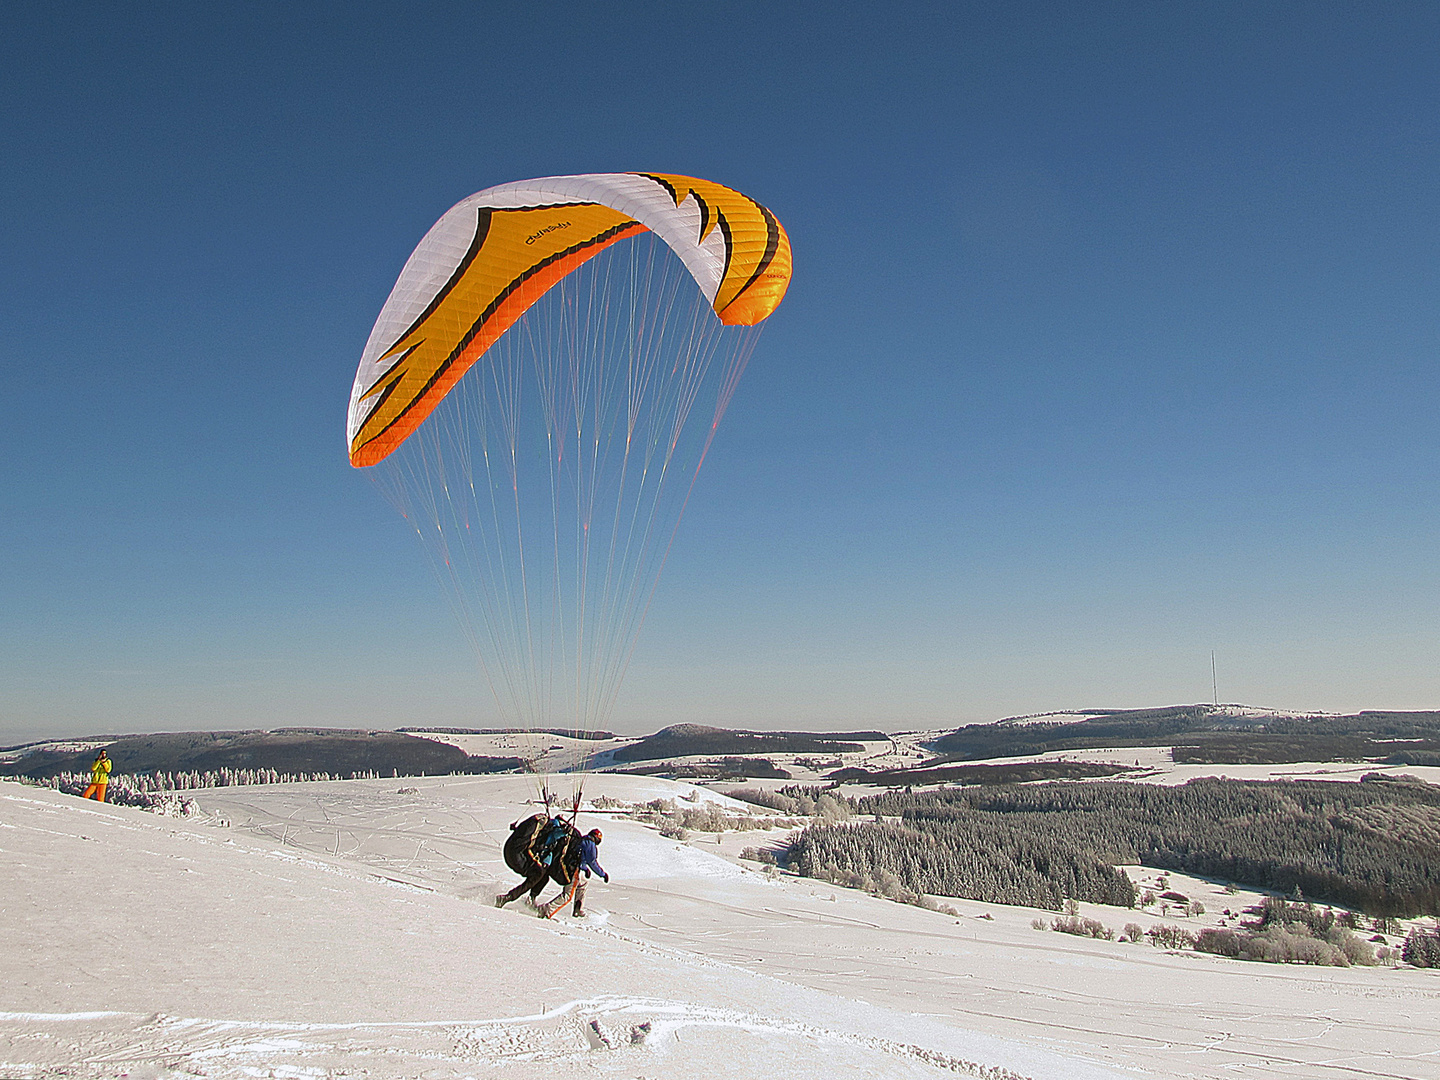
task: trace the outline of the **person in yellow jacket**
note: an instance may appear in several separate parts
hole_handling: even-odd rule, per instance
[[[82,798],[94,798],[101,802],[106,802],[106,790],[112,766],[105,750],[101,749],[91,768],[92,779]]]

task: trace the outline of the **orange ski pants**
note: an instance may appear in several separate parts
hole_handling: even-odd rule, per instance
[[[85,790],[82,798],[94,798],[103,803],[106,801],[106,792],[107,784],[103,783],[92,783]]]

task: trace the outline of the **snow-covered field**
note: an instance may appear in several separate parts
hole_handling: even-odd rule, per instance
[[[198,795],[204,813],[180,820],[0,782],[0,1076],[559,1077],[1047,1077],[1440,1077],[1440,972],[1400,968],[1323,968],[1262,965],[1032,930],[1031,919],[1053,913],[957,901],[958,919],[814,882],[760,873],[733,858],[739,847],[764,844],[764,832],[670,841],[640,823],[584,812],[579,823],[604,825],[602,856],[613,882],[592,884],[587,918],[542,921],[520,903],[498,911],[490,900],[515,880],[500,860],[500,845],[533,792],[526,778],[499,775],[211,789]],[[630,801],[695,794],[689,785],[618,775],[591,775],[585,795]],[[1118,928],[1132,913],[1085,908]]]
[[[606,761],[615,750],[636,743],[637,739],[629,737],[617,737],[605,739],[583,739],[543,732],[517,730],[485,733],[470,733],[407,731],[409,735],[455,746],[471,755],[497,757],[517,757],[536,763],[537,767],[552,773],[580,769]]]

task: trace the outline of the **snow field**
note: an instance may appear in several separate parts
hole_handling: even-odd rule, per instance
[[[499,776],[363,781],[218,789],[202,793],[202,819],[175,820],[0,783],[0,1076],[80,1076],[428,1076],[773,1077],[831,1076],[1150,1077],[1440,1077],[1440,978],[1425,970],[1280,968],[1031,930],[1030,919],[1055,913],[954,901],[958,919],[813,882],[741,868],[731,849],[763,844],[764,832],[668,841],[640,823],[582,812],[580,825],[605,828],[601,856],[613,883],[591,882],[588,918],[541,921],[519,904],[496,911],[492,895],[514,883],[498,849],[532,792],[525,778]],[[693,787],[649,778],[591,775],[585,794],[633,802],[693,794]],[[1132,914],[1115,908],[1096,917],[1118,929]]]

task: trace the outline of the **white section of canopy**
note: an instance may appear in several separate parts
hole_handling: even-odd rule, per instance
[[[367,412],[361,401],[390,365],[379,360],[414,322],[449,279],[470,248],[476,230],[475,211],[480,208],[510,209],[561,204],[597,203],[614,209],[645,225],[677,253],[712,306],[725,268],[725,240],[720,228],[712,228],[704,243],[699,242],[700,208],[694,197],[687,196],[677,208],[670,193],[656,181],[634,173],[609,173],[540,178],[494,186],[466,197],[445,213],[425,235],[407,261],[370,334],[353,383],[347,426],[347,448],[353,441]]]

